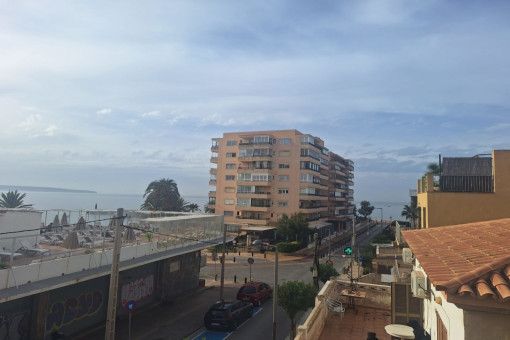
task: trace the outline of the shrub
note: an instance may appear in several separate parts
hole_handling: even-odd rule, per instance
[[[289,253],[294,252],[305,247],[307,245],[306,244],[299,242],[297,242],[293,241],[295,242],[281,242],[277,244],[278,250],[279,252],[284,253]]]

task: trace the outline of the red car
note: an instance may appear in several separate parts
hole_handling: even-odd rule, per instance
[[[239,290],[237,294],[237,299],[242,301],[251,302],[255,306],[260,306],[262,302],[267,299],[271,298],[272,294],[272,288],[268,284],[261,282],[248,282],[242,286]]]

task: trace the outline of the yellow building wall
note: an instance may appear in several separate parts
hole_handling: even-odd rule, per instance
[[[493,159],[494,183],[494,193],[464,193],[431,191],[418,194],[418,205],[422,211],[421,220],[421,224],[422,228],[426,228],[467,223],[506,218],[510,218],[510,150],[495,150],[492,155]],[[423,216],[423,208],[426,208],[426,216]]]

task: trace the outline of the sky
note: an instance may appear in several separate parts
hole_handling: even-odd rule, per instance
[[[142,194],[150,182],[164,177],[176,180],[182,196],[206,196],[209,190],[211,139],[226,132],[295,129],[321,138],[329,149],[355,162],[354,201],[409,202],[409,195],[429,163],[438,161],[438,157],[468,157],[498,149],[510,149],[510,1],[431,1],[427,0],[321,1],[94,1],[3,1],[0,16],[0,185],[45,186],[96,191],[100,193]]]

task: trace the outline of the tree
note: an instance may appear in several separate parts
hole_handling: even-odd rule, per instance
[[[140,209],[143,210],[166,211],[173,211],[192,212],[199,211],[198,205],[186,201],[180,196],[176,182],[171,179],[163,179],[151,182],[148,186],[143,197],[145,198],[145,202],[141,205]]]
[[[319,265],[319,278],[321,282],[325,284],[331,277],[335,277],[339,275],[338,271],[331,265],[326,263],[322,263],[320,264]]]
[[[411,226],[414,230],[416,220],[419,216],[419,208],[418,208],[416,203],[413,202],[409,205],[405,205],[401,214],[402,216],[411,221]]]
[[[297,240],[303,242],[308,242],[308,237],[311,231],[308,227],[308,222],[306,222],[304,215],[300,213],[294,213],[290,217],[284,213],[278,221],[276,225],[277,230],[276,231],[279,236],[287,240],[291,239],[292,241],[297,235]]]
[[[296,334],[296,314],[300,311],[304,311],[315,306],[315,298],[317,294],[317,290],[313,285],[305,283],[301,281],[289,281],[278,286],[278,304],[284,310],[291,321],[290,328],[290,339],[294,339]]]
[[[427,166],[427,173],[429,174],[440,175],[441,173],[441,168],[439,164],[435,163],[429,163]]]
[[[365,200],[360,202],[360,208],[358,211],[359,214],[363,216],[364,219],[368,218],[366,217],[370,215],[372,215],[371,214],[375,208],[374,206],[371,206],[369,201],[368,201]]]
[[[4,193],[1,194],[0,205],[0,207],[5,208],[30,208],[34,205],[32,204],[24,204],[24,199],[26,195],[25,193],[23,194],[19,193],[16,189],[15,191],[8,191],[6,194]]]

